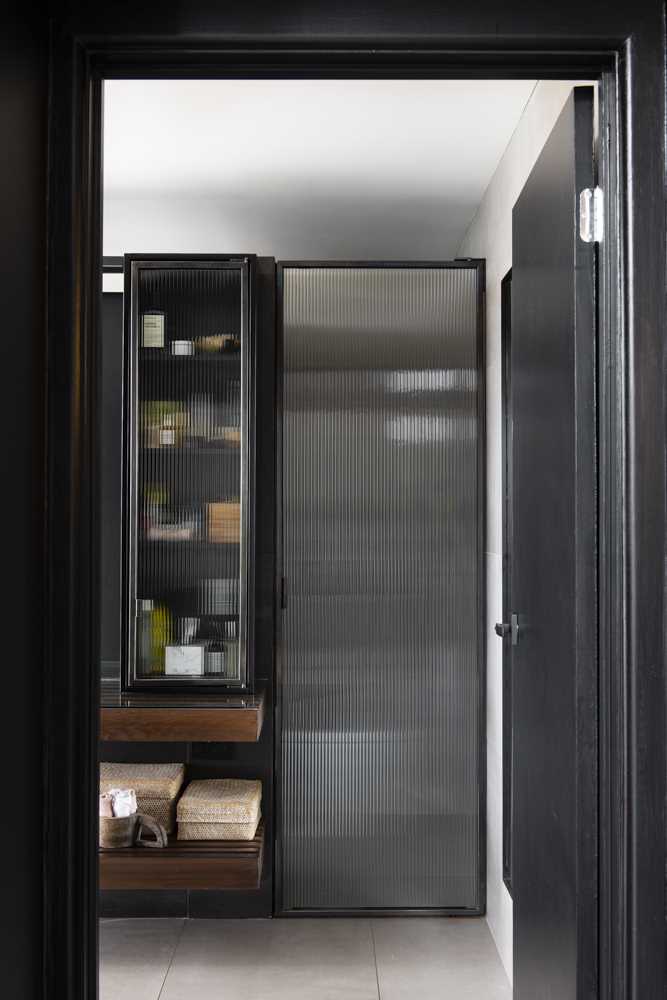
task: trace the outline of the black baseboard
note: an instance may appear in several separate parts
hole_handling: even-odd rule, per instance
[[[270,918],[272,914],[271,887],[264,885],[256,892],[164,890],[104,890],[99,893],[99,915],[101,919],[138,918],[176,918],[181,917],[218,919],[253,918]]]

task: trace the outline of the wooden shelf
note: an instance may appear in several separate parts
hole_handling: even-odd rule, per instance
[[[167,848],[151,848],[99,849],[99,883],[101,889],[219,890],[224,889],[241,890],[256,889],[260,886],[263,858],[264,827],[261,821],[253,841],[180,841],[171,838]]]
[[[100,718],[100,739],[105,741],[204,742],[257,742],[261,732],[264,715],[264,693],[245,697],[234,695],[210,695],[206,696],[152,693],[132,695],[103,693]]]

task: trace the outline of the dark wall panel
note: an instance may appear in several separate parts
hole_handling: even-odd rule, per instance
[[[0,728],[0,747],[5,766],[3,819],[0,826],[4,862],[0,882],[4,922],[0,948],[3,997],[31,1000],[41,994],[41,906],[42,742],[41,737],[43,608],[44,356],[46,92],[47,88],[47,40],[28,4],[19,9],[13,6],[0,17],[0,133],[3,139],[0,160],[0,202],[0,312],[3,321],[0,342],[0,411],[3,464],[2,508],[3,618],[3,699],[5,707]]]

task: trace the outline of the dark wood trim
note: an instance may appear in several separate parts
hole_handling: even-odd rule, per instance
[[[633,200],[629,180],[631,169],[627,118],[620,110],[628,107],[630,78],[629,45],[619,51],[617,73],[607,72],[602,75],[602,86],[616,95],[616,101],[601,103],[597,152],[598,184],[603,177],[605,224],[617,238],[605,241],[598,247],[597,264],[599,296],[597,304],[598,336],[598,451],[599,487],[598,534],[599,568],[598,590],[599,734],[599,946],[600,952],[599,997],[620,1000],[642,996],[642,991],[634,993],[630,967],[640,946],[633,938],[630,897],[632,855],[638,845],[633,846],[630,837],[631,794],[629,749],[630,737],[629,683],[633,667],[628,640],[628,601],[630,597],[628,554],[628,489],[633,475],[628,453],[629,435],[627,400],[630,308],[626,288],[631,275],[626,262],[632,235],[627,215]],[[635,469],[635,475],[645,479],[648,470]],[[653,975],[649,969],[645,981],[650,984]],[[654,763],[664,768],[664,759]]]
[[[577,927],[577,951],[579,956],[599,955],[599,734],[598,593],[599,571],[595,538],[599,528],[598,514],[599,476],[598,466],[597,367],[598,350],[596,245],[588,245],[574,233],[574,375],[575,427],[574,541],[575,559],[574,620],[576,676],[574,684],[576,757],[578,770],[575,805],[578,912]],[[575,174],[580,189],[596,185],[594,117],[594,97],[591,87],[578,87],[574,89]],[[580,962],[577,971],[577,995],[583,997],[599,995],[599,961]]]
[[[45,622],[45,711],[44,996],[67,992],[71,1000],[95,997],[96,795],[95,752],[98,735],[98,680],[95,670],[95,590],[91,565],[95,536],[91,377],[94,371],[96,286],[101,272],[99,162],[101,128],[99,91],[93,81],[104,76],[462,77],[602,78],[606,102],[601,109],[604,183],[610,205],[606,239],[601,251],[602,294],[599,306],[606,325],[600,365],[607,364],[601,386],[600,604],[600,656],[602,848],[600,969],[604,1000],[659,1000],[664,988],[665,728],[664,601],[665,428],[664,423],[665,232],[664,207],[665,34],[663,5],[654,0],[608,6],[603,12],[565,1],[555,16],[516,4],[449,8],[443,16],[416,5],[398,15],[344,14],[267,9],[247,10],[257,28],[238,29],[237,38],[257,30],[256,45],[231,41],[243,12],[187,13],[180,36],[167,38],[174,10],[162,9],[159,27],[139,3],[130,25],[107,9],[85,8],[53,23],[50,119],[48,342],[47,612]],[[264,38],[293,30],[297,23],[301,40],[266,46]],[[359,36],[342,43],[339,32]]]
[[[44,810],[45,816],[43,866],[44,922],[43,984],[45,997],[54,997],[64,990],[71,998],[94,998],[97,994],[97,838],[99,673],[90,666],[97,663],[99,643],[99,540],[96,525],[98,481],[97,363],[102,270],[101,231],[102,84],[91,75],[88,51],[68,34],[52,29],[49,128],[47,355],[46,595],[44,665]]]
[[[485,77],[501,79],[595,79],[601,70],[613,66],[615,50],[625,37],[599,39],[598,45],[583,36],[570,36],[564,45],[555,45],[535,34],[528,38],[488,39],[463,37],[431,42],[425,33],[419,40],[381,39],[374,37],[357,41],[347,38],[338,42],[315,39],[267,42],[263,39],[217,44],[211,40],[146,40],[92,39],[89,48],[96,74],[105,79],[183,78],[187,79],[276,78],[460,79]]]
[[[217,706],[192,708],[184,706],[144,707],[102,707],[100,713],[100,739],[105,741],[196,742],[258,742],[264,718],[264,700],[261,696],[256,703],[245,708]]]
[[[260,884],[264,844],[264,828],[261,822],[253,841],[180,841],[172,837],[167,848],[153,848],[99,849],[100,886],[102,890],[132,889],[137,890],[249,890],[258,888]]]

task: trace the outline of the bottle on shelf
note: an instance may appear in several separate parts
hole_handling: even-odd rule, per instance
[[[153,659],[153,620],[154,602],[149,599],[139,599],[137,603],[136,648],[139,672],[144,675],[152,673]]]
[[[163,675],[165,671],[165,647],[172,642],[173,636],[172,619],[169,610],[163,605],[158,605],[153,608],[152,617],[151,650],[151,674],[156,675]]]
[[[237,633],[238,629],[238,624],[236,620],[224,622],[225,637],[224,642],[225,676],[230,679],[236,679],[239,675],[239,642]]]

